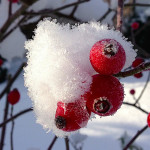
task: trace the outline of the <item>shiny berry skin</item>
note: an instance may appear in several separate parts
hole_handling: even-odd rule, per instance
[[[100,41],[99,41],[93,45],[93,46],[90,52],[90,61],[92,65],[96,72],[97,72],[104,75],[111,75],[116,74],[121,71],[125,63],[126,59],[125,51],[124,50],[122,46],[116,40],[110,39],[104,39]]]
[[[55,116],[55,124],[57,128],[62,130],[68,132],[74,131],[86,126],[90,117],[90,114],[86,107],[86,103],[80,100],[78,100],[76,101],[71,103],[67,103],[59,102],[57,104],[57,108]]]
[[[132,66],[134,68],[138,66],[143,63],[144,63],[144,59],[142,58],[137,58],[133,61]]]
[[[149,112],[147,119],[148,126],[150,127],[150,114]]]
[[[0,68],[2,66],[3,62],[2,58],[1,60],[0,58]]]
[[[143,73],[141,72],[133,75],[135,76],[133,77],[137,78],[141,78],[143,75]]]
[[[100,116],[107,116],[112,115],[119,109],[122,104],[124,97],[124,89],[122,85],[117,78],[116,78],[112,76],[106,76],[98,74],[93,76],[93,82],[92,82],[90,91],[89,96],[87,99],[87,108],[91,111],[99,115]]]
[[[135,90],[133,89],[131,89],[130,92],[131,95],[134,95],[135,94]]]
[[[10,91],[7,98],[9,103],[12,105],[13,105],[19,102],[20,98],[20,94],[18,90],[17,89],[13,89],[15,90]]]
[[[139,27],[139,23],[137,22],[133,22],[131,26],[133,30],[137,30]]]

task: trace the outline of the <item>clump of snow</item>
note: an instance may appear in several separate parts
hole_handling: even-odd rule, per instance
[[[132,48],[132,44],[125,39],[119,31],[114,31],[114,29],[109,30],[107,25],[102,25],[98,22],[91,22],[73,26],[71,29],[69,24],[63,25],[58,24],[55,20],[51,21],[47,19],[39,23],[35,31],[35,35],[32,40],[30,40],[25,43],[25,47],[28,51],[27,56],[28,60],[24,75],[25,79],[25,86],[28,87],[29,95],[33,101],[33,105],[35,113],[37,117],[37,122],[44,126],[42,127],[48,130],[48,131],[52,130],[56,135],[62,137],[67,136],[72,132],[65,132],[56,128],[54,120],[58,101],[69,102],[73,102],[81,98],[81,95],[84,95],[90,89],[90,85],[92,81],[92,76],[95,72],[90,63],[89,56],[90,50],[95,43],[100,40],[108,38],[113,39],[117,41],[122,45],[125,50],[126,54],[126,63],[124,68],[129,67],[132,63],[135,58],[136,54]]]

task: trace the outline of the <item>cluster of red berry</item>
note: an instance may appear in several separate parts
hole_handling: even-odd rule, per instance
[[[121,71],[125,63],[126,59],[125,51],[124,50],[120,43],[119,44],[116,40],[110,39],[104,39],[100,41],[96,43],[95,43],[90,52],[90,61],[93,67],[98,73],[98,74],[92,76],[92,83],[90,87],[90,91],[81,96],[82,97],[74,102],[70,103],[57,102],[57,108],[55,116],[55,121],[56,127],[64,131],[74,131],[79,129],[82,127],[86,126],[92,112],[99,115],[100,116],[104,116],[113,115],[120,107],[123,101],[124,97],[124,89],[122,85],[119,81],[118,79],[113,76],[112,75],[117,73]]]

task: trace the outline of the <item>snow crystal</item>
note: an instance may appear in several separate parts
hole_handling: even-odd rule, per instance
[[[25,48],[28,49],[27,58],[28,58],[27,67],[25,67],[25,71],[24,75],[25,79],[25,86],[28,87],[29,95],[33,101],[33,105],[35,113],[37,118],[37,122],[44,126],[42,127],[48,131],[52,130],[56,135],[61,137],[68,136],[71,132],[65,132],[56,128],[54,121],[57,104],[58,101],[68,102],[72,102],[78,99],[88,91],[89,91],[92,80],[92,76],[95,72],[90,63],[89,58],[89,54],[90,50],[95,43],[100,40],[108,38],[110,39],[114,39],[122,45],[125,50],[126,54],[126,63],[124,67],[125,68],[130,66],[135,58],[136,54],[132,48],[132,44],[125,39],[120,32],[113,29],[108,30],[108,27],[97,22],[86,23],[74,26],[71,29],[69,24],[63,25],[58,24],[55,20],[51,21],[47,19],[39,23],[35,31],[35,35],[32,40],[27,41],[25,44]]]

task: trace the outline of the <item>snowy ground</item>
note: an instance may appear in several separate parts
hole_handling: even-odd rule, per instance
[[[91,121],[89,121],[87,128],[81,129],[80,132],[82,134],[89,135],[84,142],[83,150],[96,150],[101,148],[103,150],[121,150],[119,139],[126,131],[129,136],[133,137],[137,131],[146,125],[147,115],[137,109],[130,106],[122,105],[121,110],[120,108],[114,116],[99,118],[101,117],[97,117]],[[36,120],[33,112],[25,113],[21,118],[16,119],[15,123],[14,138],[14,150],[43,150],[47,149],[55,134],[50,133],[46,133],[39,124],[36,124]],[[134,77],[130,77],[120,80],[124,84],[125,90],[125,101],[133,102],[134,101],[132,97],[129,93],[129,90],[133,88],[136,90],[135,96],[138,97],[138,95],[142,89],[149,72],[144,72],[144,76],[140,79],[135,79]],[[27,90],[24,86],[23,74],[22,76],[21,74],[12,87],[17,87],[21,93],[21,99],[19,103],[15,105],[14,110],[15,110],[14,114],[32,106],[31,101],[27,95]],[[136,141],[137,145],[139,145],[145,150],[149,150],[150,145],[149,141],[150,139],[149,135],[150,133],[150,129],[147,129]],[[149,94],[150,84],[149,84],[143,96],[140,101],[141,107],[149,111],[150,109]],[[9,123],[7,127],[7,135],[5,145],[5,150],[10,150],[10,131],[11,123]],[[64,139],[59,138],[53,148],[55,150],[61,149],[65,149]],[[4,104],[5,100],[4,96],[0,103],[0,114],[2,114]],[[6,84],[0,84],[0,92],[5,85]],[[11,70],[12,73],[16,71],[13,67]],[[16,63],[16,69],[19,63],[20,62]]]

